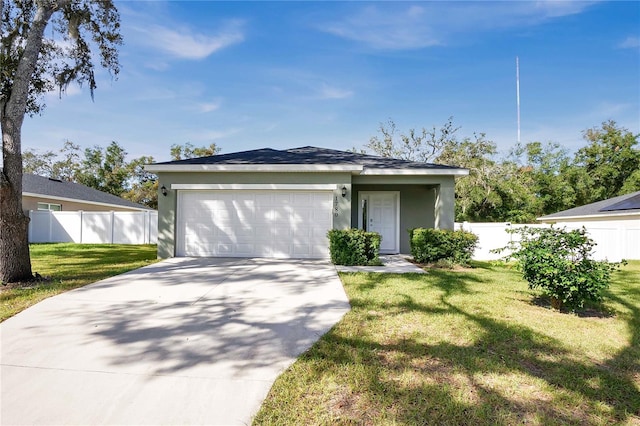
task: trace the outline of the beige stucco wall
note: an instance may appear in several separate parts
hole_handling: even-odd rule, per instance
[[[62,211],[80,211],[78,210],[87,211],[142,211],[139,209],[135,209],[123,207],[119,207],[110,205],[99,205],[53,199],[41,197],[23,196],[22,199],[22,207],[27,215],[29,210],[38,210],[37,203],[41,202],[43,203],[60,204]]]

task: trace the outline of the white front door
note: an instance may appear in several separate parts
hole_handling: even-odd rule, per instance
[[[380,192],[359,192],[360,201],[359,206],[359,222],[360,228],[369,231],[379,233],[382,237],[380,253],[399,253],[399,192],[391,191],[382,191]]]

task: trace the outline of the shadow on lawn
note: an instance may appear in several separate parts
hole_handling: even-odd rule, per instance
[[[302,358],[312,362],[318,380],[330,369],[334,371],[357,365],[365,369],[368,382],[359,382],[353,391],[361,394],[361,398],[370,399],[368,404],[394,413],[394,422],[410,424],[440,423],[463,424],[511,424],[517,422],[551,424],[601,424],[604,404],[612,408],[607,418],[618,422],[633,421],[640,412],[640,391],[635,381],[640,373],[640,308],[614,295],[614,300],[629,309],[631,313],[626,319],[631,335],[631,344],[601,365],[576,360],[575,355],[565,349],[561,342],[528,328],[467,311],[449,301],[450,296],[461,293],[472,293],[465,281],[469,280],[482,281],[475,277],[430,271],[431,280],[425,285],[436,286],[441,292],[438,306],[422,304],[405,295],[392,304],[382,303],[374,308],[384,316],[412,311],[430,314],[462,316],[481,328],[480,338],[472,345],[457,345],[445,342],[430,345],[417,342],[415,338],[390,339],[389,343],[379,343],[333,330]],[[541,379],[552,387],[550,394],[536,386],[516,397],[486,384],[493,376],[515,375]],[[564,391],[579,394],[583,403],[573,409],[567,409]],[[341,420],[367,423],[367,410],[351,418],[339,409],[337,413]],[[371,303],[363,304],[352,302],[353,312],[349,315],[363,315],[357,311],[365,306],[371,310]],[[408,372],[418,374],[405,383],[398,379]],[[343,367],[333,368],[326,363]],[[467,398],[461,397],[467,391]]]
[[[438,282],[439,287],[444,291],[447,296],[457,293],[468,294],[473,292],[469,287],[468,283],[480,283],[486,281],[476,274],[468,272],[453,272],[437,269],[429,269],[428,275],[435,278]],[[341,275],[363,275],[367,278],[365,282],[358,284],[358,291],[364,291],[373,290],[391,277],[397,277],[407,282],[427,288],[433,284],[424,280],[425,274],[415,273],[391,274],[383,274],[372,272],[364,273],[358,272],[356,273],[341,273]]]

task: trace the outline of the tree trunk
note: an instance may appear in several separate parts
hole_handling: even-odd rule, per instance
[[[22,208],[22,157],[20,151],[20,129],[6,114],[1,120],[4,166],[0,178],[0,282],[12,282],[32,279],[32,275],[28,239],[28,227],[29,219],[24,214]]]
[[[28,239],[28,219],[24,214],[22,208],[22,174],[21,129],[26,111],[31,81],[40,52],[45,28],[52,14],[60,6],[54,2],[40,0],[28,34],[26,42],[15,73],[9,96],[0,105],[0,123],[2,138],[3,169],[0,173],[0,282],[12,282],[31,279],[32,275]]]
[[[28,228],[29,218],[24,215],[21,204],[22,185],[21,184],[22,174],[8,173],[6,163],[3,170],[0,174],[0,283],[30,280],[32,275],[28,239]],[[19,184],[15,184],[17,177]]]

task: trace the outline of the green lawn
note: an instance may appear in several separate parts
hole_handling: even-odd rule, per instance
[[[277,380],[253,424],[289,425],[376,424],[418,425],[435,424],[511,425],[516,424],[579,424],[583,425],[640,424],[640,261],[633,261],[614,275],[615,281],[607,294],[603,315],[592,309],[580,315],[560,313],[551,309],[531,292],[516,272],[505,267],[479,263],[475,269],[461,272],[431,269],[427,275],[341,274],[353,310]]]
[[[0,288],[0,322],[48,297],[112,276],[117,275],[156,262],[157,252],[155,245],[125,245],[83,244],[31,244],[30,248],[33,272],[52,279],[32,287],[20,288]]]

